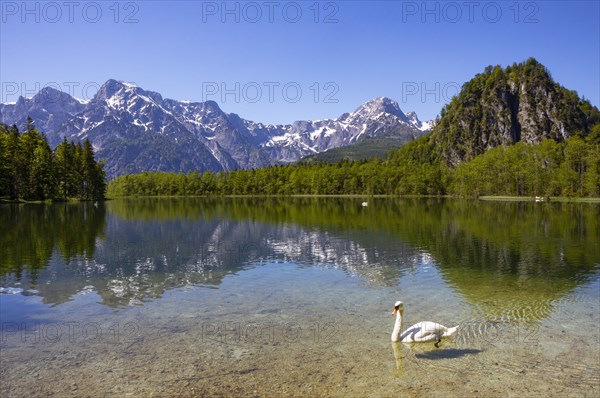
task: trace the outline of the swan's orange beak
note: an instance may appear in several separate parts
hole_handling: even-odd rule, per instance
[[[398,308],[396,307],[394,307],[393,313],[394,317],[398,311]]]

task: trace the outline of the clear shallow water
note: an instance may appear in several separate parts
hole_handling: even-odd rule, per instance
[[[495,203],[370,199],[366,209],[353,199],[269,199],[119,200],[98,208],[88,205],[0,206],[1,241],[0,276],[1,353],[0,358],[0,396],[255,396],[387,396],[401,394],[408,396],[596,396],[600,389],[600,206],[583,204]],[[461,324],[459,334],[436,349],[432,344],[390,344],[389,337],[393,325],[392,304],[401,298],[405,303],[406,326],[421,320],[433,320],[449,326]]]

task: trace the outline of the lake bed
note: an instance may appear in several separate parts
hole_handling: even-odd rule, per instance
[[[600,206],[594,204],[479,202],[475,201],[371,199],[365,208],[359,199],[254,199],[145,199],[115,200],[95,208],[92,204],[10,205],[0,207],[1,224],[17,226],[3,234],[0,273],[0,303],[2,330],[0,368],[1,396],[383,396],[596,396],[600,391],[600,222]],[[395,300],[404,301],[406,326],[425,319],[460,328],[458,334],[439,345],[390,343]]]

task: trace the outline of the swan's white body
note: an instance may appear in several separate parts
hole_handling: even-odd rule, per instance
[[[396,316],[396,322],[390,339],[394,342],[425,342],[434,341],[439,342],[441,338],[450,336],[458,330],[458,326],[448,328],[436,322],[423,321],[415,324],[404,331],[401,335],[402,329],[403,303],[399,301],[395,303],[394,312]]]

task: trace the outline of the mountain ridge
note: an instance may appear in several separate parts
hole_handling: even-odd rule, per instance
[[[430,122],[421,122],[414,112],[404,113],[396,101],[385,97],[375,98],[361,105],[354,112],[345,113],[334,119],[314,120],[301,120],[285,125],[266,124],[245,119],[234,113],[225,113],[215,101],[200,102],[182,101],[165,98],[160,94],[123,81],[108,79],[90,101],[81,101],[52,88],[44,88],[34,97],[27,99],[22,97],[14,104],[0,104],[0,122],[7,124],[22,124],[25,118],[31,115],[39,129],[45,132],[51,146],[57,145],[64,137],[78,141],[89,138],[99,157],[107,160],[107,173],[110,177],[145,171],[212,171],[255,168],[294,162],[306,156],[353,144],[365,137],[375,137],[398,130],[398,139],[403,142],[422,136],[430,127]]]

